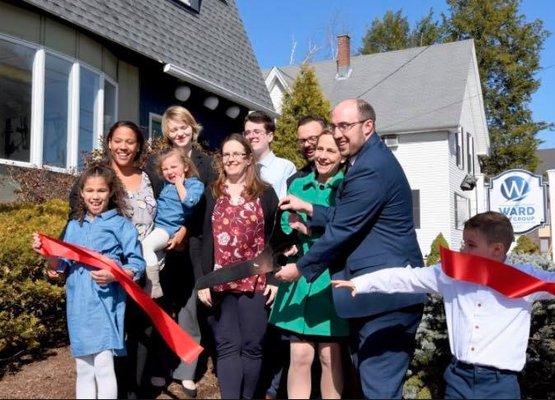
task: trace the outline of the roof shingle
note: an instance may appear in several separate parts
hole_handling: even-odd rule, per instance
[[[273,106],[263,80],[260,75],[260,69],[236,6],[235,0],[202,0],[200,13],[193,11],[173,0],[25,0],[26,2],[93,33],[108,39],[163,64],[172,64],[196,75],[215,86],[222,87],[229,92],[272,110]]]

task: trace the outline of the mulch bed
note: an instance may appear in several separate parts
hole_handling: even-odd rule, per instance
[[[13,371],[5,373],[0,380],[0,399],[24,399],[34,398],[41,399],[75,399],[75,362],[69,351],[68,345],[48,350],[43,359],[35,360],[29,357],[23,357]],[[217,379],[212,372],[212,366],[209,361],[207,370],[198,384],[197,399],[220,399],[220,394]],[[173,398],[165,396],[163,398]]]

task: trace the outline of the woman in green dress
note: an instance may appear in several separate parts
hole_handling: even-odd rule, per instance
[[[329,270],[326,270],[318,279],[309,284],[303,276],[297,282],[284,282],[280,284],[269,322],[282,329],[290,341],[290,361],[287,384],[288,398],[309,398],[311,391],[311,368],[314,357],[318,355],[322,370],[320,385],[321,397],[327,399],[340,398],[343,386],[341,362],[341,340],[348,335],[348,323],[337,315],[334,308]],[[343,180],[342,159],[337,146],[330,131],[324,130],[319,138],[315,155],[315,171],[304,177],[297,178],[291,182],[287,192],[313,204],[329,206],[334,205],[336,192]],[[322,233],[310,232],[306,224],[306,215],[285,212],[282,217],[281,225],[284,232],[289,235],[293,230],[297,231],[297,253],[290,262],[304,255]]]

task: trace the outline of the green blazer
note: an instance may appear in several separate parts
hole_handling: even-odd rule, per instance
[[[302,276],[297,282],[281,282],[271,312],[269,321],[276,326],[303,335],[312,335],[328,337],[348,336],[348,322],[338,317],[333,304],[330,275],[328,269],[314,281],[310,283]],[[328,206],[334,206],[336,193],[343,180],[343,172],[339,172],[324,184],[317,183],[315,171],[306,176],[298,178],[291,182],[287,192],[313,204]],[[297,245],[299,249],[298,255],[289,261],[293,262],[306,253],[321,234],[316,232],[309,236],[299,233]],[[281,221],[281,226],[284,233],[289,234],[293,231],[287,223],[289,212],[284,212]],[[306,214],[299,213],[300,217],[306,221]]]

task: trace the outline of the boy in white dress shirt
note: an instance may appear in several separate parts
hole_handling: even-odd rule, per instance
[[[530,327],[532,305],[535,300],[553,298],[548,292],[535,292],[524,297],[510,298],[486,286],[450,278],[442,271],[441,263],[427,268],[390,268],[359,276],[347,281],[332,281],[334,288],[350,288],[354,297],[358,293],[380,292],[385,293],[437,293],[443,296],[451,352],[454,356],[444,375],[446,385],[445,398],[491,398],[506,399],[521,398],[517,375],[524,367]],[[464,241],[462,252],[483,257],[503,263],[514,237],[511,222],[502,214],[490,211],[473,216],[464,225],[463,237]],[[545,281],[555,281],[555,273],[524,265],[515,265],[514,268]]]

